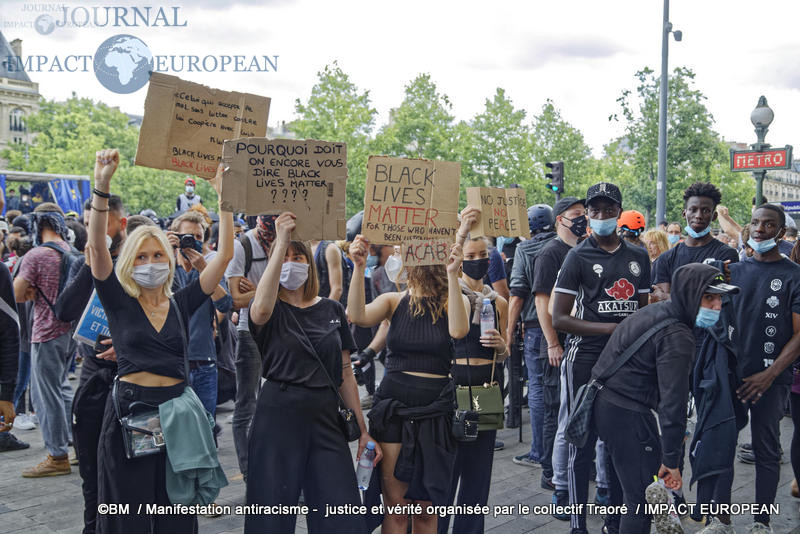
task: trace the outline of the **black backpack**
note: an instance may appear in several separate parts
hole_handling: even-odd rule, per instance
[[[329,245],[335,243],[323,240],[318,244],[314,257],[314,261],[316,265],[318,272],[320,292],[320,296],[325,292],[330,292],[330,287],[328,277],[328,271],[327,262],[324,253]],[[341,262],[343,279],[342,284],[342,295],[339,300],[346,308],[351,277],[352,279],[352,269],[343,251],[337,246],[341,256]]]
[[[67,252],[52,242],[45,242],[38,246],[49,248],[56,251],[62,256],[59,265],[59,282],[57,295],[60,295],[66,285],[73,266],[77,269],[85,261],[85,257],[76,249],[70,245],[70,250]],[[48,305],[56,318],[60,317],[62,310],[48,299],[41,290],[37,287],[37,291],[42,297]]]
[[[263,261],[267,261],[267,257],[253,259],[253,253],[252,244],[250,238],[246,234],[242,234],[239,238],[239,241],[242,246],[244,250],[245,256],[245,261],[244,272],[243,276],[246,278],[250,271],[253,261],[261,262]]]

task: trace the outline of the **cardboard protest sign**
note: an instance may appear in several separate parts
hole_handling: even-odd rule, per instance
[[[368,161],[362,233],[373,244],[398,244],[410,239],[439,239],[453,242],[458,228],[458,210],[460,171],[460,164],[451,162],[420,159],[392,158],[384,156],[370,156]]]
[[[480,208],[481,212],[478,220],[470,231],[471,236],[514,237],[530,237],[530,228],[528,223],[526,198],[524,189],[520,188],[470,187],[466,189],[468,205]]]
[[[222,162],[228,169],[224,174],[221,199],[223,209],[234,211],[245,211],[248,215],[267,214],[277,214],[289,210],[297,216],[297,227],[292,236],[296,240],[323,239],[327,240],[344,239],[346,235],[345,194],[347,176],[346,155],[346,145],[342,143],[310,140],[267,139],[262,137],[225,140],[222,152]]]
[[[432,239],[411,239],[403,242],[401,248],[401,256],[404,267],[431,265],[446,265],[449,257],[452,244],[452,240]]]
[[[95,291],[94,291],[80,319],[72,337],[77,341],[93,346],[95,345],[98,335],[110,336],[107,318],[102,305]]]
[[[195,175],[208,179],[213,178],[220,158],[224,140],[246,137],[262,137],[266,135],[270,98],[244,93],[223,91],[183,80],[177,77],[155,72],[151,74],[135,160],[136,165],[176,171]]]

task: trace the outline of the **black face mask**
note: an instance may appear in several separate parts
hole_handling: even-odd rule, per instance
[[[481,258],[483,259],[471,260],[463,260],[462,267],[463,272],[469,277],[475,280],[481,280],[487,274],[489,266],[489,258]]]
[[[588,221],[585,215],[582,215],[573,219],[569,219],[565,217],[561,217],[572,222],[572,226],[569,227],[569,229],[573,234],[579,238],[583,237],[587,234],[587,229]]]

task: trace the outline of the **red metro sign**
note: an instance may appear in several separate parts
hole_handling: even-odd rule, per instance
[[[779,169],[787,169],[791,168],[792,158],[792,147],[788,145],[783,148],[771,149],[764,151],[745,150],[741,151],[731,150],[731,171],[736,171],[740,172]]]

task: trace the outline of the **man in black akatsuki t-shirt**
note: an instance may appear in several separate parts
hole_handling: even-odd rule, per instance
[[[687,223],[686,228],[687,238],[659,256],[653,264],[653,284],[655,288],[653,294],[653,301],[669,299],[670,283],[673,274],[679,267],[691,263],[701,263],[708,259],[736,262],[739,258],[737,251],[713,237],[710,232],[711,222],[717,219],[716,206],[721,202],[721,193],[717,187],[710,183],[694,183],[685,190],[683,216]],[[696,341],[700,344],[702,337]]]
[[[570,334],[566,340],[563,365],[569,408],[572,409],[577,389],[590,381],[592,369],[616,325],[647,304],[650,287],[649,257],[645,249],[627,244],[617,236],[617,220],[621,212],[622,197],[618,187],[609,183],[599,183],[589,188],[586,199],[587,213],[593,234],[568,253],[556,281],[553,306],[553,328]],[[587,503],[589,474],[597,438],[596,434],[590,434],[584,447],[577,448],[570,443],[568,470],[570,504],[578,505]],[[572,515],[572,533],[586,533],[585,512]],[[606,520],[607,524],[618,523],[618,517],[609,516]],[[571,315],[574,304],[575,314]]]
[[[729,266],[731,283],[741,287],[741,292],[733,298],[733,312],[735,316],[731,336],[734,346],[739,349],[737,356],[739,371],[744,383],[737,391],[739,398],[749,409],[753,451],[755,458],[755,502],[764,505],[773,505],[779,481],[780,461],[779,425],[792,380],[790,368],[800,350],[800,266],[782,256],[776,243],[784,236],[786,216],[780,207],[765,203],[754,211],[749,226],[750,237],[748,244],[754,251],[753,257]],[[748,532],[769,532],[769,514],[754,514],[754,524]]]

